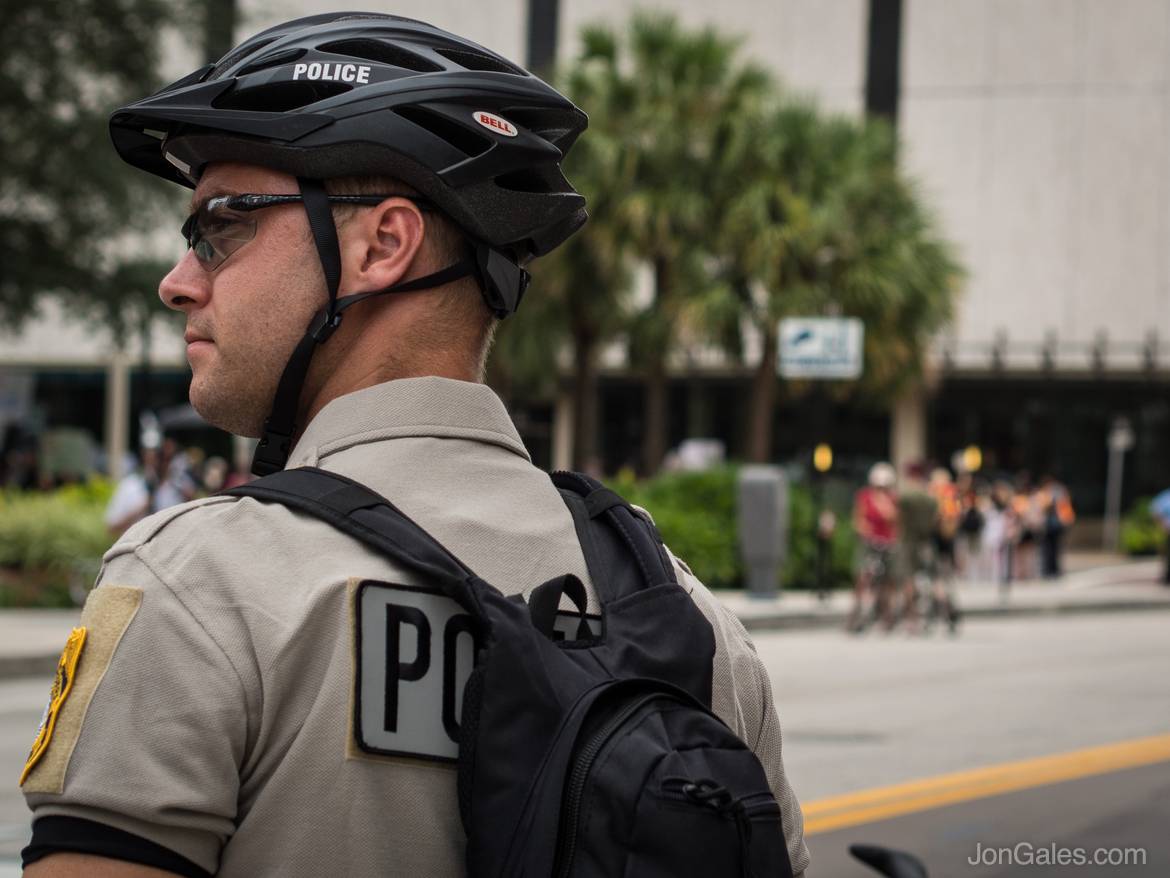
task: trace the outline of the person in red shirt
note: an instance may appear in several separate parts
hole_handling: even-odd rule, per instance
[[[858,491],[854,501],[853,523],[860,540],[860,553],[853,605],[846,623],[847,630],[856,632],[863,631],[872,615],[881,617],[888,630],[894,622],[893,592],[896,584],[895,553],[898,537],[898,510],[895,490],[896,472],[889,463],[876,463],[870,470],[867,486]]]

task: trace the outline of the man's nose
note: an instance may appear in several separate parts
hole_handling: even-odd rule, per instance
[[[200,266],[193,252],[189,249],[161,282],[159,288],[159,295],[164,305],[175,310],[184,311],[194,308],[202,307],[206,302],[210,294],[210,279],[207,272]]]

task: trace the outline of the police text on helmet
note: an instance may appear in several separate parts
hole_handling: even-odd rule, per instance
[[[306,80],[321,80],[365,84],[369,82],[371,67],[349,63],[314,63],[298,63],[294,65],[293,76],[294,80],[300,79],[303,75]]]

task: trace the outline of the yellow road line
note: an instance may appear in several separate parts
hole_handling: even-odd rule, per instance
[[[811,835],[965,801],[1038,786],[1170,760],[1170,735],[1162,735],[942,775],[890,786],[860,791],[814,801],[804,806],[805,833]]]

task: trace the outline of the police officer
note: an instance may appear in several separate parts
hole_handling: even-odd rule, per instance
[[[345,474],[386,496],[488,581],[509,593],[525,592],[555,575],[573,573],[593,589],[569,512],[545,474],[535,467],[499,399],[480,382],[495,323],[517,307],[527,281],[525,262],[554,248],[585,222],[584,201],[561,175],[560,159],[586,125],[585,115],[546,84],[478,45],[420,22],[384,15],[331,14],[299,19],[259,33],[219,61],[116,113],[110,122],[115,146],[126,162],[195,190],[184,233],[191,248],[159,286],[163,303],[185,315],[193,405],[211,424],[259,440],[255,471],[312,465]],[[433,646],[443,628],[446,598],[322,522],[249,499],[213,496],[160,512],[134,525],[112,549],[65,652],[22,784],[34,820],[27,875],[458,875],[464,868],[451,739],[442,716],[468,671],[466,654]],[[739,624],[677,560],[678,575],[716,631],[713,709],[759,754],[781,807],[790,859],[799,874],[808,862],[800,811],[782,769],[780,729],[766,672]],[[358,629],[354,593],[360,580],[382,581],[401,594],[413,624]],[[374,710],[378,723],[355,723],[358,710]]]

